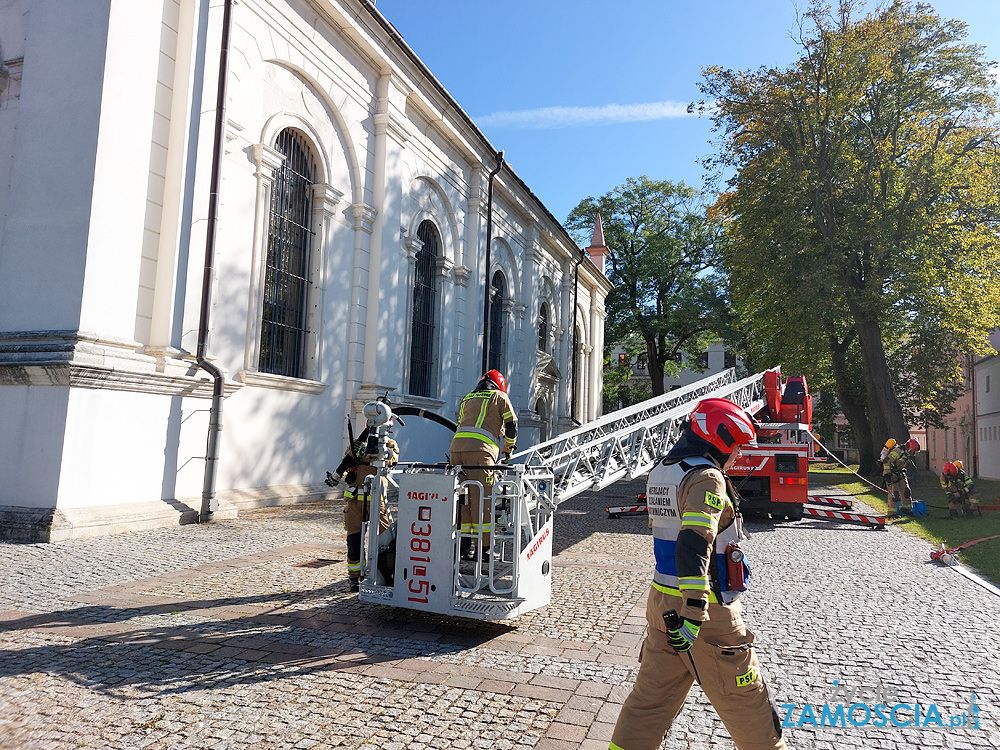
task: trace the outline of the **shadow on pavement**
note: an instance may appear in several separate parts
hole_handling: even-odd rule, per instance
[[[458,653],[481,645],[514,629],[510,624],[463,619],[365,603],[348,594],[342,581],[318,589],[262,595],[159,603],[148,606],[88,606],[0,622],[0,633],[22,633],[26,639],[32,631],[80,639],[70,643],[0,649],[0,678],[42,672],[58,675],[91,689],[114,694],[127,692],[153,696],[207,689],[219,682],[250,684],[288,677],[290,668],[299,674],[327,671],[358,671],[362,667],[400,658],[435,657]],[[155,621],[165,616],[205,617],[199,622],[161,624]],[[305,607],[288,606],[292,600],[301,604],[310,599],[320,599],[323,603]]]

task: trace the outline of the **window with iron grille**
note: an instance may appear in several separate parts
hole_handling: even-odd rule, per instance
[[[490,326],[488,364],[489,368],[498,370],[502,372],[504,368],[504,334],[503,323],[504,319],[505,281],[503,274],[498,271],[493,275],[491,287],[491,296],[489,310],[489,316]]]
[[[272,189],[264,284],[259,367],[262,372],[297,378],[306,377],[308,331],[308,308],[310,279],[309,252],[311,241],[310,223],[312,192],[315,176],[315,160],[304,136],[296,130],[286,129],[279,133],[275,147],[285,158],[274,174]]]
[[[410,374],[409,392],[416,396],[432,397],[434,385],[434,368],[436,292],[436,264],[439,251],[439,235],[433,223],[425,219],[418,227],[417,237],[423,244],[416,256],[415,265],[411,335]]]
[[[548,304],[543,302],[540,309],[538,320],[538,342],[537,346],[540,351],[547,352],[548,334]]]

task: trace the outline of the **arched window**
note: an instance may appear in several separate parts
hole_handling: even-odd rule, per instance
[[[498,271],[493,275],[491,287],[491,296],[489,310],[489,319],[490,323],[488,365],[490,369],[504,370],[504,332],[503,325],[505,312],[504,307],[506,283],[503,274]]]
[[[543,302],[540,308],[538,319],[538,340],[537,347],[539,351],[547,352],[548,336],[548,307],[547,303]]]
[[[275,147],[285,158],[275,172],[272,188],[264,283],[259,368],[262,372],[298,378],[306,377],[309,330],[308,308],[310,280],[309,253],[312,233],[310,227],[312,192],[316,172],[315,159],[305,138],[298,130],[286,129],[278,134]]]
[[[423,245],[416,255],[414,281],[411,338],[410,371],[410,394],[432,398],[434,387],[434,357],[436,314],[436,268],[440,245],[438,232],[431,221],[423,220],[417,229],[417,237]]]

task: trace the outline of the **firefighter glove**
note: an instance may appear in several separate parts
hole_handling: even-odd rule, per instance
[[[685,618],[681,618],[679,627],[667,630],[668,640],[676,652],[685,652],[689,651],[696,640],[700,631],[701,623]]]
[[[340,482],[341,478],[339,475],[335,475],[330,472],[326,472],[325,484],[332,488],[334,488],[338,486]]]

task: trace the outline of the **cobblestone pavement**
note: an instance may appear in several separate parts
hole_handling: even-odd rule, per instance
[[[0,748],[373,748],[606,748],[618,711],[635,677],[652,559],[645,516],[608,519],[604,506],[630,503],[641,481],[574,498],[560,506],[555,521],[552,604],[507,623],[469,621],[363,603],[348,592],[340,507],[325,503],[244,512],[239,520],[44,545],[0,545]],[[929,560],[930,546],[896,526],[884,532],[817,521],[750,524],[746,546],[755,576],[744,607],[791,748],[1000,748],[1000,650],[996,637],[1000,598]],[[666,748],[732,748],[724,727],[696,686],[662,746]],[[878,690],[901,703],[922,705],[919,726],[876,728],[859,705],[840,726],[819,726],[824,703],[876,704]],[[968,710],[973,691],[979,708],[975,728]],[[914,717],[910,707],[896,716],[904,722]]]

